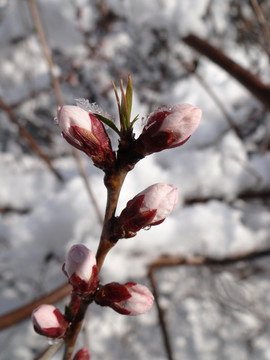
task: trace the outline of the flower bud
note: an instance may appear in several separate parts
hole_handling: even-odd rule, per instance
[[[52,338],[57,338],[61,337],[65,334],[68,324],[64,317],[59,310],[52,305],[42,304],[32,312],[32,321],[34,329],[38,334]]]
[[[138,232],[142,227],[157,225],[163,222],[165,219],[171,212],[177,203],[178,197],[178,190],[171,185],[162,183],[158,183],[151,186],[138,194],[131,200],[127,204],[125,209],[123,210],[118,219],[119,224],[126,236],[130,232]]]
[[[90,360],[90,354],[89,350],[85,347],[83,348],[77,352],[73,360]]]
[[[152,306],[154,299],[153,295],[150,291],[146,286],[130,282],[123,285],[115,282],[112,282],[101,287],[95,296],[95,302],[102,306],[109,306],[117,312],[124,315],[129,315],[133,316],[142,314],[148,311]]]
[[[57,122],[62,131],[62,134],[66,141],[76,148],[85,152],[88,156],[92,158],[94,165],[104,170],[108,170],[114,164],[115,158],[111,146],[110,140],[101,121],[93,114],[91,114],[81,108],[74,106],[66,105],[58,108],[57,117]]]
[[[147,122],[143,129],[142,133],[135,143],[135,150],[143,156],[166,149],[177,147],[185,143],[198,127],[201,117],[202,111],[194,106],[187,104],[180,105],[177,105],[171,108],[165,107],[158,109],[149,115]]]
[[[91,251],[85,246],[81,244],[77,244],[72,246],[67,255],[66,261],[63,267],[64,272],[68,278],[70,283],[73,287],[76,292],[80,294],[91,293],[95,291],[98,283],[96,259],[92,251]]]

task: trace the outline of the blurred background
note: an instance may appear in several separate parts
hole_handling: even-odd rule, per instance
[[[93,359],[212,360],[216,359],[263,360],[270,359],[269,322],[270,187],[270,65],[270,3],[266,0],[147,0],[0,0],[0,298],[0,315],[4,315],[56,289],[67,281],[60,270],[67,250],[74,243],[84,243],[96,251],[101,227],[98,220],[104,209],[106,198],[101,171],[95,168],[83,153],[78,157],[60,135],[60,130],[54,122],[58,104],[76,104],[76,99],[85,99],[100,106],[117,120],[117,109],[112,87],[112,80],[117,84],[131,73],[134,87],[133,116],[140,115],[134,130],[139,133],[147,115],[159,106],[190,102],[203,110],[201,126],[183,147],[153,155],[141,161],[129,175],[121,195],[119,209],[138,192],[155,182],[169,182],[180,188],[179,208],[161,226],[142,232],[134,239],[121,241],[108,257],[102,271],[104,281],[139,281],[151,287],[156,296],[156,307],[142,318],[129,319],[92,305],[78,346],[89,345]],[[0,356],[2,360],[37,359],[49,343],[34,333],[29,319],[18,323],[17,315],[11,314],[7,323],[0,316]],[[108,129],[115,150],[118,137]],[[61,359],[60,351],[52,359]],[[63,309],[65,301],[58,305]]]

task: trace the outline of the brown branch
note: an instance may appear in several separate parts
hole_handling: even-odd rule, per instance
[[[148,276],[151,283],[156,304],[163,337],[168,359],[169,360],[173,360],[174,358],[169,336],[164,315],[164,312],[160,304],[159,299],[158,286],[157,288],[155,277],[155,271],[166,267],[179,266],[206,266],[217,265],[221,266],[230,265],[237,262],[242,261],[247,261],[254,260],[261,257],[270,256],[270,249],[260,251],[255,251],[247,253],[236,255],[222,259],[209,258],[205,257],[197,256],[192,257],[170,256],[162,256],[160,257],[149,265],[149,269]]]
[[[270,87],[262,83],[258,78],[226,56],[222,51],[209,44],[208,42],[202,39],[195,35],[190,34],[186,37],[182,39],[186,44],[205,56],[218,65],[226,71],[237,80],[254,95],[257,99],[261,101],[266,108],[270,109]]]
[[[71,293],[72,289],[71,285],[65,284],[59,287],[50,293],[45,295],[38,299],[33,301],[30,303],[17,309],[6,314],[0,317],[0,330],[4,329],[8,327],[16,324],[28,318],[31,314],[34,309],[40,305],[44,303],[53,304],[61,300],[66,296]]]
[[[48,157],[41,149],[37,143],[24,127],[20,124],[15,114],[11,108],[0,98],[0,109],[1,109],[7,114],[9,118],[17,127],[21,136],[23,136],[29,144],[30,146],[37,155],[47,164],[49,168],[60,181],[63,182],[64,180],[63,176],[56,170],[52,164],[51,160]]]
[[[29,0],[30,9],[31,9],[32,16],[37,33],[39,37],[43,52],[47,62],[51,78],[57,100],[59,105],[64,105],[64,103],[63,98],[58,79],[55,75],[54,70],[54,64],[52,58],[50,49],[47,43],[46,39],[40,19],[39,14],[35,0]]]
[[[165,348],[167,353],[167,356],[168,360],[174,360],[172,349],[170,341],[170,337],[169,337],[163,310],[161,306],[159,301],[159,297],[158,288],[156,284],[155,276],[154,272],[155,268],[151,268],[151,265],[150,268],[148,276],[152,287],[153,293],[155,299],[155,303],[157,308],[159,320],[161,328],[164,341]]]
[[[30,8],[32,13],[33,21],[35,25],[36,30],[39,37],[42,49],[47,62],[51,78],[52,83],[55,93],[57,99],[58,105],[63,106],[64,102],[59,81],[55,75],[54,68],[54,64],[51,52],[46,40],[41,21],[40,22],[39,12],[35,0],[29,0]],[[88,193],[97,214],[100,223],[102,223],[103,218],[92,190],[83,165],[81,161],[79,152],[77,149],[73,149],[73,155],[77,164],[79,171],[84,182]]]

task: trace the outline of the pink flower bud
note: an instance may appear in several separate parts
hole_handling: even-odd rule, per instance
[[[146,312],[151,308],[153,304],[154,298],[152,294],[148,288],[142,285],[131,282],[129,282],[124,285],[114,282],[112,282],[100,288],[95,297],[96,303],[102,306],[109,306],[117,312],[121,314],[134,316],[142,314]]]
[[[90,360],[90,354],[89,350],[85,347],[83,348],[77,352],[73,360]]]
[[[32,321],[34,329],[38,334],[52,338],[57,338],[61,337],[65,334],[68,324],[64,317],[59,310],[52,305],[42,304],[32,312]]]
[[[202,111],[194,106],[187,104],[183,104],[181,105],[177,105],[171,108],[167,107],[160,108],[149,115],[147,122],[143,129],[142,133],[135,143],[135,150],[144,155],[146,155],[166,149],[177,147],[185,143],[198,127],[201,117]]]
[[[138,232],[142,227],[157,225],[163,222],[165,219],[171,212],[177,203],[178,197],[178,190],[171,185],[162,183],[158,183],[151,186],[138,194],[131,200],[127,204],[125,209],[123,210],[118,219],[120,227],[123,229],[125,234],[129,232]]]
[[[85,246],[81,244],[72,246],[67,255],[66,261],[63,267],[63,271],[69,279],[70,284],[71,284],[76,292],[81,294],[94,292],[98,283],[96,259],[92,251],[91,251]]]
[[[57,117],[57,121],[60,128],[61,128],[63,137],[73,146],[80,150],[84,151],[93,161],[96,166],[104,170],[109,169],[114,164],[115,158],[111,146],[110,140],[101,121],[93,114],[91,114],[81,108],[74,106],[66,105],[58,108]]]

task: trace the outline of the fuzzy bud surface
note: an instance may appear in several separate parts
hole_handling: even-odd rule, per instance
[[[77,352],[73,360],[90,360],[90,354],[89,350],[85,347],[83,348]]]
[[[85,152],[88,156],[92,158],[94,165],[104,170],[108,169],[114,165],[115,158],[111,146],[110,140],[101,121],[94,115],[77,106],[66,105],[58,108],[57,115],[57,122],[62,131],[62,134],[66,141],[76,148]]]
[[[38,334],[52,338],[57,338],[61,337],[65,334],[68,324],[64,317],[59,310],[52,305],[42,304],[32,312],[32,321],[34,329]]]
[[[96,260],[94,253],[85,246],[81,244],[77,244],[72,246],[67,255],[66,261],[63,267],[64,272],[68,278],[70,283],[73,287],[76,292],[81,294],[86,293],[90,293],[95,290],[98,283]]]
[[[190,104],[183,104],[170,107],[163,107],[158,109],[149,115],[147,122],[143,129],[142,133],[136,142],[136,149],[144,156],[152,153],[179,146],[185,143],[195,131],[197,128],[201,119],[202,111]]]
[[[123,285],[115,282],[113,282],[103,286],[97,293],[95,299],[96,303],[102,306],[108,306],[120,314],[134,316],[142,314],[150,310],[153,304],[154,299],[153,295],[150,291],[146,286],[131,282],[129,282]]]
[[[142,227],[157,225],[163,222],[177,204],[178,196],[178,190],[171,185],[163,183],[158,183],[149,187],[137,195],[127,203],[126,207],[119,216],[119,224],[128,232],[138,232]]]

